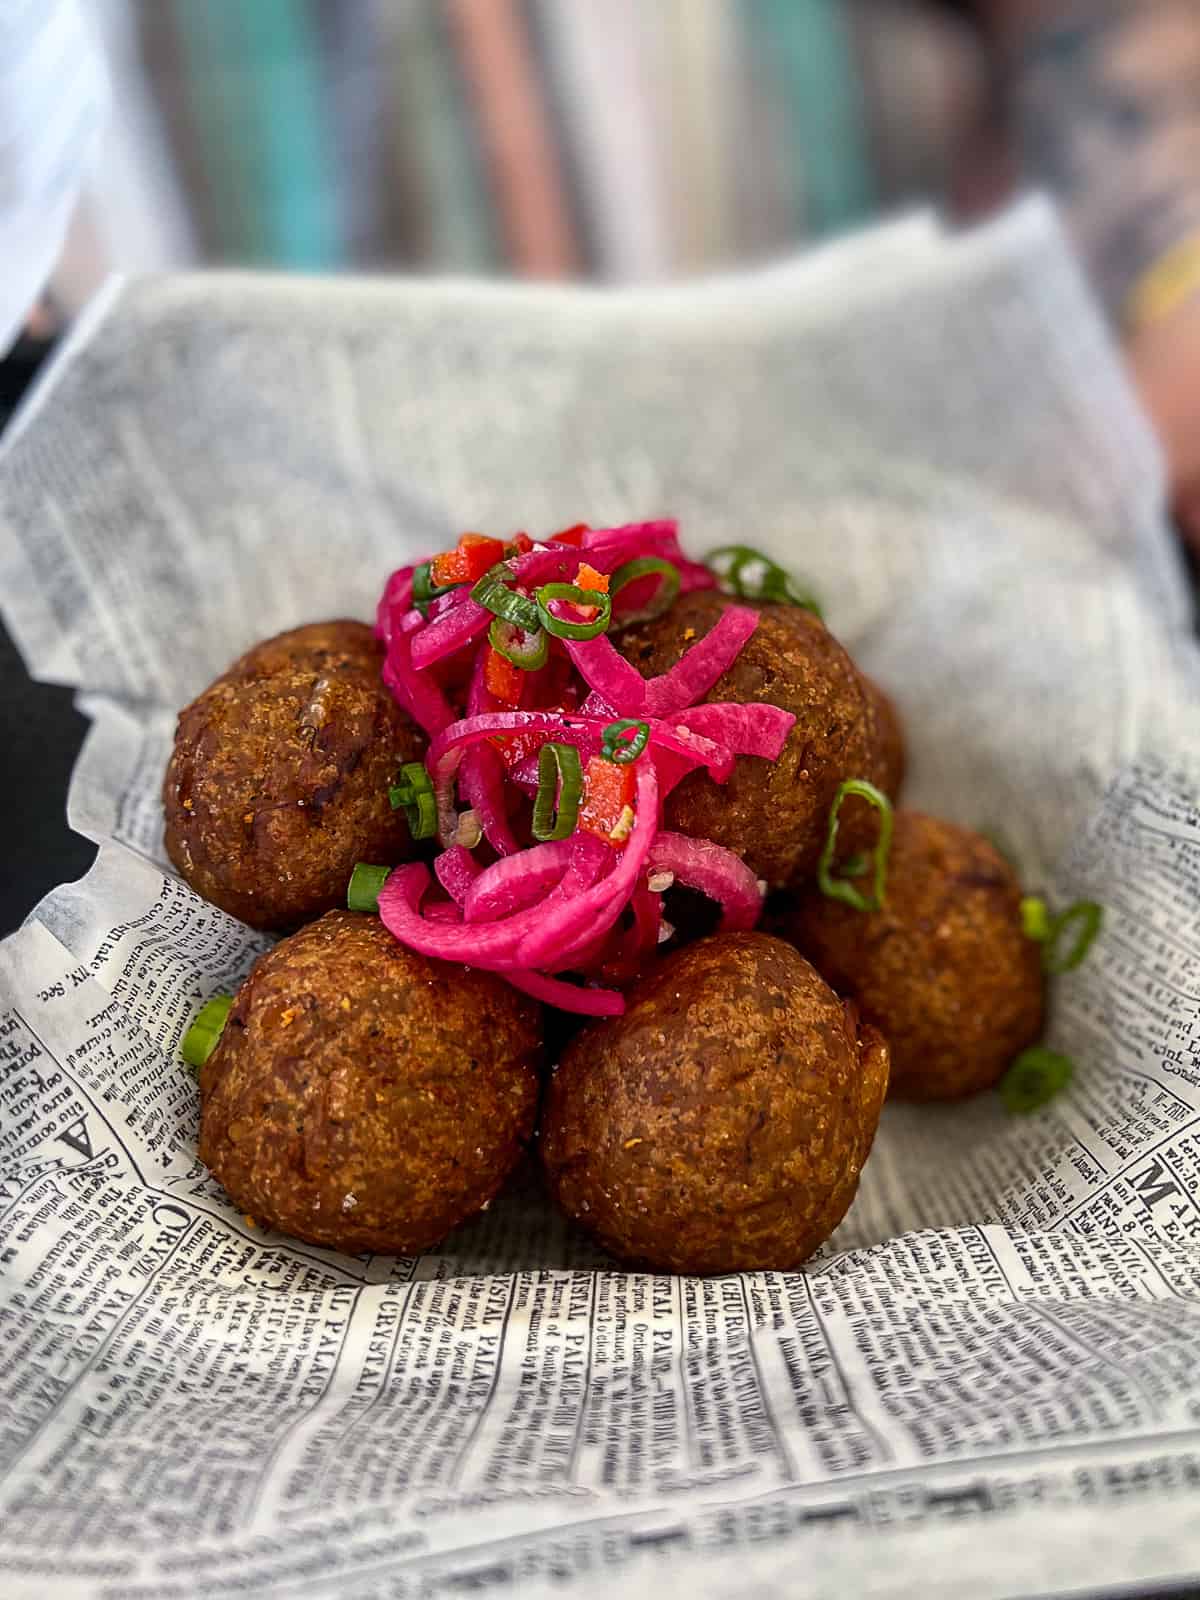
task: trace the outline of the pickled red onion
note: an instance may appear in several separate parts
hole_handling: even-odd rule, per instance
[[[678,883],[698,890],[721,906],[720,931],[741,931],[755,927],[761,913],[763,896],[754,873],[734,852],[707,839],[700,839],[668,831],[658,832],[649,853],[649,869],[671,871]]]
[[[384,680],[400,704],[431,736],[426,765],[434,784],[442,849],[433,866],[448,899],[425,900],[431,874],[415,863],[392,872],[379,896],[380,916],[398,940],[436,959],[457,961],[503,974],[514,986],[552,1005],[594,1016],[619,1015],[624,1001],[616,991],[592,986],[598,972],[631,979],[654,954],[662,925],[662,899],[646,882],[656,868],[711,896],[722,908],[722,928],[753,927],[762,906],[757,882],[740,858],[710,842],[659,831],[661,800],[686,773],[701,768],[719,783],[729,778],[738,755],[777,759],[796,719],[771,705],[695,704],[727,670],[757,626],[757,612],[731,605],[669,671],[647,681],[603,633],[591,640],[551,639],[548,665],[519,679],[521,709],[510,709],[487,690],[489,611],[475,602],[465,584],[416,609],[412,600],[414,568],[392,573],[378,607],[375,631],[385,646]],[[646,747],[634,762],[633,822],[624,838],[578,830],[565,840],[522,847],[509,816],[509,787],[537,789],[540,746],[547,740],[572,744],[586,761],[599,754],[606,725],[626,717],[647,723]],[[545,543],[507,559],[514,586],[526,595],[548,581],[574,582],[581,562],[606,575],[632,560],[653,555],[678,567],[681,592],[716,586],[712,572],[682,555],[673,520],[586,531],[578,544]],[[460,843],[458,806],[469,804],[497,860],[485,867]],[[493,741],[502,734],[533,736],[511,768]],[[571,705],[581,678],[588,688],[579,712],[536,708],[537,699]],[[471,669],[464,716],[456,718],[468,661]],[[555,973],[591,978],[582,986]],[[633,925],[620,924],[629,907]]]
[[[723,612],[710,632],[694,644],[669,671],[645,683],[645,709],[654,715],[665,716],[691,705],[710,690],[735,659],[758,625],[758,614],[747,607],[729,606]]]
[[[480,872],[461,902],[465,922],[492,922],[525,907],[562,879],[570,860],[571,850],[570,839],[538,844],[515,855],[506,856]]]
[[[456,845],[438,855],[434,863],[434,870],[442,886],[461,910],[470,889],[483,870],[464,846]]]
[[[412,646],[412,665],[416,670],[421,671],[463,648],[487,628],[491,620],[491,613],[471,599],[465,588],[454,592],[465,597],[454,602],[425,627]]]
[[[531,971],[510,971],[503,974],[506,981],[519,990],[542,1002],[580,1015],[613,1016],[624,1014],[625,998],[616,990],[598,987],[584,987]]]
[[[689,707],[674,714],[673,720],[687,729],[718,742],[738,755],[753,755],[777,761],[796,719],[793,714],[767,703],[713,702]]]
[[[490,743],[479,742],[464,755],[460,768],[460,788],[468,804],[475,812],[484,836],[493,849],[502,856],[514,855],[521,849],[510,825],[505,798],[503,764],[497,751]],[[493,713],[498,704],[486,687],[487,648],[477,650],[468,696],[468,715]]]
[[[523,937],[517,950],[520,965],[537,969],[571,954],[574,950],[616,921],[634,888],[646,861],[658,827],[658,781],[653,761],[639,760],[636,766],[635,817],[633,827],[615,870],[576,898],[569,907],[548,909],[549,902],[544,903],[536,928]]]

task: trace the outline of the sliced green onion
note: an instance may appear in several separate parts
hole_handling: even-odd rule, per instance
[[[429,603],[435,599],[462,585],[454,584],[440,586],[433,583],[431,573],[432,562],[423,562],[415,568],[413,574],[413,600],[416,607],[423,615],[427,616]]]
[[[1070,1058],[1042,1046],[1033,1046],[1019,1053],[998,1083],[999,1094],[1006,1109],[1013,1115],[1025,1115],[1037,1110],[1058,1095],[1071,1079],[1074,1068]]]
[[[529,631],[500,616],[496,616],[489,628],[489,641],[492,647],[514,665],[522,670],[535,671],[546,665],[548,657],[548,641],[545,631],[539,627]]]
[[[220,994],[212,997],[202,1006],[183,1037],[180,1048],[183,1058],[188,1065],[198,1069],[207,1061],[219,1041],[229,1013],[233,1005],[233,997],[227,994]]]
[[[1043,970],[1050,975],[1060,975],[1077,968],[1082,964],[1101,928],[1104,914],[1103,909],[1097,902],[1081,901],[1074,904],[1054,919],[1050,925],[1042,955]],[[1063,935],[1072,927],[1078,928],[1074,941],[1064,953],[1059,953]]]
[[[1032,941],[1043,944],[1051,937],[1052,923],[1045,901],[1038,896],[1023,897],[1020,903],[1020,912],[1024,937]]]
[[[358,862],[354,867],[347,889],[347,908],[352,911],[376,914],[378,910],[378,896],[391,872],[391,867]]]
[[[793,605],[809,611],[820,619],[823,615],[820,605],[810,591],[802,586],[788,571],[756,549],[745,545],[729,545],[713,549],[705,558],[706,563],[720,579],[723,590],[743,598]]]
[[[389,788],[389,800],[393,810],[404,809],[410,832],[415,841],[437,836],[437,812],[436,799],[431,778],[421,762],[409,762],[402,765],[400,783]]]
[[[651,620],[669,610],[677,598],[680,590],[680,576],[678,568],[663,558],[645,557],[631,560],[618,567],[610,577],[609,594],[612,599],[629,583],[652,574],[660,574],[661,580],[647,604],[640,610],[621,614],[613,625],[621,628]]]
[[[611,599],[608,594],[597,590],[588,590],[573,584],[561,583],[548,583],[535,591],[538,616],[544,629],[556,637],[578,641],[593,639],[606,631],[611,619]],[[554,616],[549,609],[550,603],[561,600],[579,606],[598,608],[597,618],[587,622],[571,622]]]
[[[475,583],[471,590],[470,598],[494,614],[530,632],[539,626],[538,608],[532,600],[515,592],[508,585],[514,575],[511,567],[503,561],[496,564]]]
[[[630,764],[638,759],[645,750],[649,740],[650,732],[648,723],[635,719],[622,719],[608,724],[602,732],[601,755],[607,760],[619,765]],[[633,738],[626,740],[624,735],[632,730]]]
[[[817,884],[823,894],[863,912],[876,912],[885,905],[886,878],[893,830],[894,816],[891,802],[876,786],[864,779],[847,779],[839,786],[829,813],[827,838],[818,865]],[[879,834],[874,849],[874,882],[872,895],[869,899],[850,883],[833,875],[832,868],[836,846],[840,808],[849,795],[856,795],[867,800],[880,814]]]
[[[573,745],[559,742],[547,742],[540,748],[538,764],[538,788],[533,808],[532,831],[535,838],[543,842],[567,838],[575,828],[583,787],[582,768],[578,750]]]

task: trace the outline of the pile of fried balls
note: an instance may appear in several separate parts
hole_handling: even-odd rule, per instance
[[[886,1098],[949,1102],[1005,1084],[1012,1110],[1030,1109],[1046,1097],[1043,1033],[1049,936],[1059,929],[995,845],[967,828],[899,807],[906,751],[895,704],[854,662],[812,608],[777,582],[755,592],[717,576],[712,587],[688,587],[622,623],[617,599],[608,635],[619,656],[648,680],[670,671],[734,604],[755,610],[758,626],[700,703],[775,706],[795,718],[777,759],[739,754],[725,783],[696,766],[659,798],[659,827],[734,854],[757,880],[762,912],[750,928],[662,869],[643,877],[638,893],[661,895],[653,956],[612,980],[624,1000],[621,1013],[581,1018],[550,1009],[486,966],[434,959],[404,944],[376,913],[347,909],[347,884],[363,861],[389,868],[433,859],[412,818],[412,789],[395,802],[396,773],[424,762],[431,739],[385,681],[381,630],[347,619],[303,626],[253,647],[182,712],[164,784],[167,852],[196,893],[254,928],[281,933],[216,1018],[207,1006],[184,1053],[200,1066],[201,1156],[240,1211],[263,1227],[344,1251],[410,1254],[428,1249],[490,1204],[522,1159],[535,1152],[550,1198],[616,1260],[680,1274],[795,1268],[827,1240],[852,1204]],[[486,866],[499,859],[466,812],[449,844]],[[432,668],[443,695],[465,707],[469,688],[453,657]],[[523,845],[537,846],[518,793],[506,821]],[[555,634],[544,674],[567,652]],[[596,595],[609,576],[586,566]]]

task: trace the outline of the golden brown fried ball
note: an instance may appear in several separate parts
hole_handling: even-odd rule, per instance
[[[767,702],[794,714],[797,719],[778,761],[741,756],[728,783],[718,786],[703,771],[690,774],[666,800],[665,827],[709,839],[740,853],[754,872],[773,888],[802,882],[812,874],[826,837],[829,808],[839,784],[847,777],[868,777],[872,774],[871,727],[864,688],[850,657],[814,615],[795,606],[759,604],[760,625],[705,699],[709,701]],[[710,631],[725,607],[736,602],[714,591],[697,591],[682,597],[667,614],[614,636],[618,648],[647,678],[668,670],[692,644]]]
[[[1039,946],[1024,938],[1020,912],[1021,887],[1011,869],[990,843],[970,830],[911,811],[897,812],[883,911],[865,914],[812,890],[780,925],[835,989],[857,1002],[865,1019],[882,1029],[892,1049],[892,1094],[914,1100],[955,1100],[993,1085],[1020,1050],[1037,1040],[1043,1027],[1043,984]]]
[[[256,928],[288,928],[344,903],[348,879],[357,860],[393,864],[412,855],[412,843],[403,812],[393,812],[387,794],[402,762],[422,757],[425,739],[395,703],[380,680],[381,648],[365,623],[342,620],[303,626],[261,643],[242,657],[181,713],[163,788],[167,852],[185,880],[202,896]]]
[[[850,1206],[874,1136],[888,1077],[887,1045],[871,1027],[858,1028],[853,1007],[844,1006],[806,961],[784,942],[759,933],[713,935],[670,956],[635,988],[625,1015],[589,1026],[569,1044],[548,1089],[541,1143],[546,1176],[557,1203],[617,1258],[669,1271],[704,1273],[795,1268],[827,1238]]]
[[[377,918],[338,910],[324,915],[261,956],[238,994],[217,1047],[201,1070],[202,1118],[199,1154],[239,1208],[264,1226],[322,1245],[351,1252],[412,1253],[432,1246],[494,1197],[532,1137],[537,1106],[541,1039],[539,1007],[493,975],[429,960],[399,944]]]

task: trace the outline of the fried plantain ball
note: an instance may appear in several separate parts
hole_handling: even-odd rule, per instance
[[[1043,983],[1039,947],[1023,936],[1020,910],[1021,888],[1011,869],[990,843],[970,830],[911,811],[896,813],[884,910],[865,914],[812,890],[779,924],[834,988],[857,1001],[864,1017],[883,1031],[892,1049],[892,1095],[913,1100],[954,1100],[994,1085],[1016,1054],[1039,1037],[1043,1024]]]
[[[906,772],[906,753],[903,726],[895,703],[875,680],[860,671],[860,677],[866,697],[869,726],[868,742],[871,753],[868,774],[877,787],[894,800],[898,798]]]
[[[202,1117],[199,1153],[236,1205],[261,1224],[311,1242],[352,1252],[411,1253],[432,1246],[494,1197],[532,1137],[538,1096],[541,1029],[539,1008],[494,975],[430,960],[401,946],[376,917],[335,910],[307,926],[260,957],[238,994],[219,1043],[201,1070]]]
[[[545,1172],[556,1202],[616,1257],[664,1270],[703,1273],[795,1268],[827,1238],[848,1209],[872,1143],[888,1078],[887,1045],[872,1027],[857,1028],[854,1007],[843,1005],[809,964],[784,942],[758,933],[718,934],[674,953],[637,986],[624,1016],[589,1026],[569,1045],[548,1089],[541,1144]]]
[[[705,698],[709,701],[767,702],[794,714],[797,719],[777,763],[750,756],[739,757],[729,782],[719,787],[703,772],[690,773],[669,797],[665,807],[665,826],[691,835],[709,838],[737,852],[773,888],[799,883],[813,872],[826,837],[829,808],[839,784],[846,778],[872,774],[871,727],[864,688],[850,657],[816,617],[797,606],[758,605],[760,624],[733,663]],[[682,597],[665,615],[616,635],[617,648],[647,677],[668,670],[692,644],[709,632],[725,607],[736,602],[714,591],[697,591]]]
[[[387,792],[402,762],[421,758],[426,742],[380,682],[381,648],[366,624],[340,619],[298,628],[263,642],[243,656],[181,713],[163,788],[167,852],[181,874],[200,895],[256,928],[286,929],[344,903],[348,878],[359,859],[391,865],[413,854],[404,813],[392,811]]]

